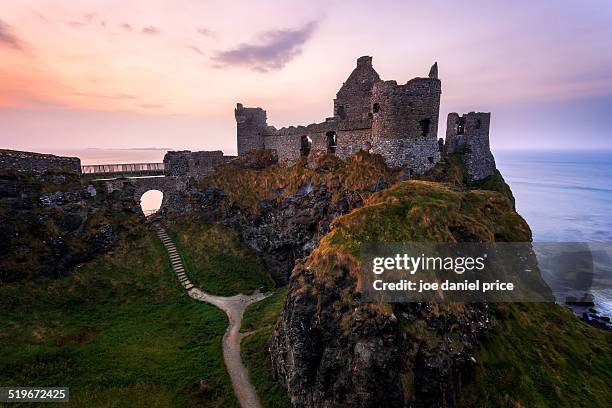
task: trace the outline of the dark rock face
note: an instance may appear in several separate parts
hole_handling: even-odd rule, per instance
[[[480,338],[489,327],[488,310],[486,305],[468,305],[459,313],[441,313],[429,304],[374,305],[359,302],[359,294],[347,270],[341,271],[333,283],[320,281],[310,270],[298,263],[292,275],[288,294],[270,348],[273,365],[277,377],[285,386],[295,407],[440,407],[451,406],[462,387],[471,381],[476,363],[473,353]]]
[[[133,199],[133,191],[118,191],[108,194],[92,185],[83,185],[78,175],[70,173],[49,172],[45,173],[20,173],[7,171],[0,174],[0,265],[0,282],[11,282],[41,276],[55,277],[65,274],[76,264],[89,260],[113,247],[122,228],[129,229],[129,222],[138,222],[142,214]]]
[[[296,194],[280,200],[264,200],[260,202],[256,213],[234,206],[224,207],[222,202],[225,196],[222,190],[210,187],[203,190],[192,187],[187,190],[182,198],[184,211],[197,214],[201,222],[219,222],[239,232],[243,241],[254,248],[278,285],[286,284],[296,260],[307,256],[314,248],[321,237],[329,231],[329,225],[334,218],[362,205],[363,201],[358,192],[342,192],[340,199],[334,199],[324,183],[316,187],[304,186]]]
[[[401,356],[402,345],[398,319],[392,314],[379,313],[374,309],[352,302],[353,314],[347,315],[348,307],[335,307],[341,295],[340,291],[330,286],[316,285],[312,272],[298,265],[292,276],[289,293],[277,325],[276,332],[271,344],[271,355],[277,378],[285,385],[294,407],[363,407],[402,406],[403,400],[401,381],[399,374],[402,363]]]

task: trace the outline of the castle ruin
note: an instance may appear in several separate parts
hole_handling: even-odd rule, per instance
[[[408,175],[419,175],[432,168],[440,160],[440,147],[437,137],[440,104],[441,82],[438,78],[437,62],[431,67],[428,77],[415,78],[400,86],[394,80],[382,81],[372,65],[372,56],[363,56],[358,59],[356,67],[338,92],[333,102],[333,116],[320,123],[311,124],[307,126],[292,126],[279,129],[268,125],[266,111],[261,108],[249,108],[237,103],[236,111],[238,156],[257,149],[272,149],[276,151],[281,162],[294,162],[302,157],[307,158],[329,153],[345,158],[363,149],[382,156],[390,167],[405,166]],[[452,151],[460,154],[468,160],[466,164],[472,177],[479,179],[494,173],[494,165],[488,144],[489,113],[469,113],[464,121],[470,125],[459,129],[469,129],[469,133],[446,133],[454,135]],[[471,117],[478,115],[481,127],[473,129]],[[457,113],[449,114],[448,122],[455,129]],[[487,162],[481,166],[481,157]]]
[[[456,113],[448,114],[445,144],[437,139],[441,90],[437,62],[432,66],[427,77],[414,78],[400,86],[394,80],[383,81],[372,66],[372,57],[364,56],[357,59],[357,65],[337,93],[333,103],[333,115],[323,122],[302,126],[292,126],[279,129],[268,125],[266,111],[261,108],[250,108],[238,103],[235,112],[237,127],[237,147],[239,156],[258,149],[275,149],[280,162],[291,163],[303,158],[308,159],[324,154],[334,154],[344,159],[362,150],[381,155],[390,167],[404,167],[406,176],[419,175],[434,167],[441,157],[441,148],[450,154],[458,154],[465,164],[470,179],[479,180],[494,174],[496,166],[489,144],[490,113],[472,112],[460,116]],[[163,175],[168,177],[201,179],[213,173],[217,166],[237,158],[225,155],[222,151],[170,151],[164,156]],[[0,149],[0,170],[44,172],[51,169],[60,169],[81,174],[80,159]]]

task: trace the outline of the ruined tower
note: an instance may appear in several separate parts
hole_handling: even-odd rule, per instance
[[[235,113],[237,123],[238,149],[239,156],[253,149],[263,148],[276,150],[280,162],[291,162],[301,158],[308,159],[323,154],[334,154],[341,158],[345,158],[361,150],[367,150],[382,155],[389,166],[394,167],[404,166],[407,174],[421,174],[433,167],[440,160],[440,150],[437,138],[441,89],[437,63],[432,66],[427,76],[412,79],[400,85],[395,81],[382,81],[372,65],[372,56],[358,57],[356,66],[339,90],[333,102],[333,116],[320,123],[314,123],[307,126],[294,126],[278,129],[266,124],[266,112],[260,108],[246,108],[238,103]]]
[[[338,92],[334,101],[334,117],[340,119],[360,119],[367,118],[371,111],[371,105],[372,89],[375,83],[380,81],[380,77],[374,69],[372,65],[372,57],[368,56],[363,56],[357,59],[357,66],[349,76]]]
[[[421,77],[415,78],[402,85],[398,85],[396,81],[379,81],[374,84],[371,98],[373,119],[372,123],[373,147],[372,152],[381,154],[389,165],[394,166],[406,165],[414,174],[420,174],[432,167],[439,161],[440,155],[437,136],[441,90],[441,82],[437,77],[437,64],[434,64],[428,77]]]
[[[467,169],[469,177],[473,180],[479,180],[494,174],[496,169],[495,161],[490,150],[489,137],[490,117],[490,113],[478,112],[471,112],[460,116],[456,113],[450,113],[447,120],[446,141],[446,149],[447,153],[451,154],[455,153],[460,155]]]
[[[237,147],[238,155],[244,154],[252,150],[264,148],[264,135],[267,125],[266,111],[260,108],[245,108],[241,103],[237,103],[235,111],[235,116],[237,124]]]

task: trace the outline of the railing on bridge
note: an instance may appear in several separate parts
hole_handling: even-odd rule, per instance
[[[85,165],[81,166],[81,171],[83,176],[92,176],[96,178],[110,178],[131,177],[164,176],[164,163],[133,163],[131,164],[113,164],[91,165]]]

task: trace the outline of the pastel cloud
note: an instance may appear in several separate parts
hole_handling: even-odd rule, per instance
[[[197,33],[205,37],[214,37],[214,33],[212,30],[205,28],[199,28],[195,31],[197,31]]]
[[[218,52],[212,59],[221,66],[243,66],[261,72],[267,72],[271,70],[278,70],[282,68],[289,62],[302,52],[302,47],[309,39],[316,28],[317,22],[310,22],[300,28],[292,30],[277,30],[267,31],[261,34],[258,40],[252,43],[243,43],[232,49]]]
[[[7,46],[14,49],[21,50],[23,46],[20,40],[14,35],[10,26],[1,20],[0,21],[0,45]]]
[[[161,32],[162,31],[158,28],[154,26],[147,26],[142,29],[142,33],[144,34],[151,35],[159,35]]]

